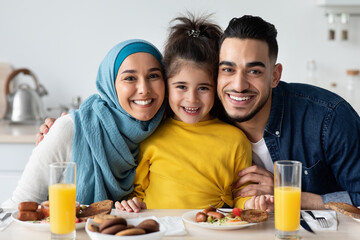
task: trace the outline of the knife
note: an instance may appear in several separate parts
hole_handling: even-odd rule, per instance
[[[7,218],[11,216],[11,213],[10,212],[6,213],[1,219],[0,217],[0,223],[3,223]]]
[[[316,234],[314,232],[302,216],[301,212],[300,214],[300,224],[303,228],[309,232],[314,233],[312,234]]]

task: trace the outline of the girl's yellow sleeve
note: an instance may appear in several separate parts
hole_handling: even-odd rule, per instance
[[[247,139],[243,142],[242,147],[243,147],[241,152],[240,153],[240,158],[237,159],[237,167],[235,170],[235,176],[237,176],[237,173],[241,170],[251,166],[252,164],[252,154],[251,145],[250,143]],[[234,207],[240,208],[244,209],[245,202],[251,198],[253,196],[248,196],[250,197],[238,197],[234,198]],[[233,189],[233,194],[240,189],[245,187],[245,186],[249,184],[245,184],[240,187],[241,188],[235,189]],[[237,178],[235,182],[238,180]]]

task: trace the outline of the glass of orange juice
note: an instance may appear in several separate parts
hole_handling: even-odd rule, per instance
[[[63,162],[59,163],[54,163],[49,165],[49,196],[50,216],[51,239],[75,239],[76,235],[75,227],[76,215],[76,164],[73,162]]]
[[[276,237],[279,239],[297,239],[300,222],[301,196],[301,183],[302,163],[298,161],[286,160],[275,161],[274,168],[274,197],[275,225]]]

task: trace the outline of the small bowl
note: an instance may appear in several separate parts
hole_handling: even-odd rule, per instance
[[[50,211],[49,207],[50,203],[49,205],[49,201],[45,201],[41,203],[41,210],[43,213],[45,218],[49,217],[49,209]],[[80,203],[76,201],[76,212],[77,214],[80,210]]]

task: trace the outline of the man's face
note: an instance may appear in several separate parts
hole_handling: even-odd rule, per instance
[[[267,43],[263,41],[252,39],[226,38],[222,44],[220,51],[219,65],[218,84],[217,90],[220,99],[225,109],[228,116],[236,122],[243,122],[248,121],[255,116],[262,115],[267,118],[264,114],[268,114],[271,107],[271,96],[272,88],[276,87],[281,75],[281,65],[275,65],[269,58],[269,51]]]

